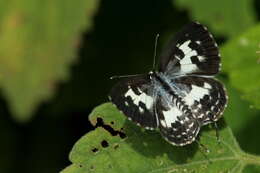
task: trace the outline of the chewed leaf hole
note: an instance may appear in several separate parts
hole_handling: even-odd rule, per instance
[[[97,153],[99,150],[97,148],[93,148],[92,151],[93,153]]]
[[[97,120],[96,126],[94,127],[102,127],[109,132],[112,136],[116,136],[119,135],[121,139],[122,137],[122,139],[126,138],[126,134],[123,132],[118,130],[114,130],[111,126],[104,123],[103,119],[98,117]]]
[[[105,140],[104,139],[101,143],[102,147],[105,148],[109,146],[108,142]]]

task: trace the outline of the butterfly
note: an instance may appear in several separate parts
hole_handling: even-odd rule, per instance
[[[201,127],[210,123],[215,123],[220,119],[227,104],[227,95],[224,86],[213,77],[220,71],[221,63],[218,47],[214,39],[205,26],[197,22],[191,22],[185,26],[175,36],[170,42],[168,46],[162,54],[159,61],[158,67],[158,71],[153,70],[147,74],[126,77],[117,83],[111,90],[109,95],[110,101],[132,121],[138,125],[147,129],[154,129],[158,128],[163,138],[173,145],[182,146],[189,144],[195,141]]]

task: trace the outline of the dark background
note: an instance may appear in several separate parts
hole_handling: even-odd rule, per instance
[[[112,1],[102,0],[94,18],[94,24],[92,30],[82,34],[82,41],[77,52],[79,62],[72,66],[70,70],[71,77],[69,81],[65,83],[59,83],[54,97],[50,100],[40,105],[31,120],[27,123],[18,123],[13,120],[6,100],[2,95],[0,98],[0,147],[0,157],[2,161],[0,168],[0,172],[10,173],[15,172],[37,173],[52,172],[58,172],[70,164],[68,155],[74,143],[84,134],[93,129],[88,120],[88,115],[95,106],[108,101],[107,94],[115,82],[108,79],[111,75],[145,73],[151,70],[154,45],[154,38],[157,33],[160,33],[158,48],[158,52],[162,51],[163,46],[170,36],[191,20],[188,10],[179,10],[173,5],[172,1],[150,0],[136,0],[126,1],[114,0]],[[242,130],[240,134],[236,134],[239,140],[243,141],[248,134],[252,134],[251,138],[257,138],[257,134],[253,133],[255,126],[260,123],[260,118],[257,118],[246,128]],[[244,149],[255,153],[260,154],[259,150],[256,145],[245,145]],[[221,46],[228,38],[221,35],[217,35],[216,40]],[[254,5],[258,20],[260,15],[260,4],[255,1]]]

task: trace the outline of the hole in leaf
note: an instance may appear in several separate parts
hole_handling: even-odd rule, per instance
[[[92,151],[93,152],[95,153],[99,151],[98,150],[97,148],[93,148]]]
[[[91,164],[90,169],[93,170],[94,168],[93,164],[92,166]]]
[[[98,117],[97,120],[96,126],[94,127],[102,127],[109,132],[112,136],[116,136],[119,135],[121,139],[122,137],[122,139],[126,138],[126,134],[119,130],[115,130],[110,126],[104,123],[103,119]]]
[[[102,147],[105,148],[109,146],[108,142],[105,140],[104,139],[101,143]]]
[[[113,121],[110,122],[113,126],[114,122]]]

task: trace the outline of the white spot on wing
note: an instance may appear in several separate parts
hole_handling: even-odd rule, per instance
[[[185,55],[189,53],[191,50],[189,46],[188,46],[191,41],[192,40],[189,40],[185,42],[180,46],[179,45],[179,49],[181,49]]]
[[[192,40],[189,40],[185,42],[180,46],[179,45],[179,49],[181,49],[183,51],[184,55],[183,59],[180,61],[180,64],[192,64],[191,57],[194,56],[198,55],[196,50],[193,50],[188,46],[191,41]]]
[[[176,107],[175,106],[170,109],[171,110],[166,111],[162,111],[165,119],[165,124],[166,122],[167,127],[171,127],[171,123],[173,123],[178,120],[177,117],[181,116],[183,114],[182,111],[181,111]]]
[[[125,93],[125,97],[130,96],[132,100],[135,105],[139,106],[140,101],[141,102],[145,104],[147,109],[150,109],[152,107],[153,103],[153,98],[150,96],[145,94],[147,93],[143,92],[139,89],[138,90],[142,93],[139,95],[135,94],[131,88]],[[140,112],[143,112],[144,111],[140,106],[139,108]]]
[[[197,65],[193,64],[184,64],[186,65],[181,65],[180,74],[183,74],[190,73],[197,70],[198,69]]]
[[[193,122],[188,125],[190,129],[191,128],[192,128],[194,124],[194,122]]]
[[[204,97],[204,96],[209,94],[209,90],[204,88],[193,85],[192,86],[190,93],[185,96],[184,99],[187,105],[188,104],[190,106],[194,104],[195,100],[198,101]]]
[[[163,127],[167,127],[167,126],[164,120],[160,120],[160,122]]]
[[[204,88],[211,89],[212,89],[212,87],[209,83],[205,82],[204,84]]]
[[[139,106],[139,110],[142,114],[144,111],[144,109],[143,108]]]
[[[197,117],[199,118],[203,118],[204,116],[204,114],[201,114]]]
[[[206,58],[203,56],[197,56],[200,62],[204,62]]]
[[[180,64],[192,64],[191,58],[192,56],[196,56],[197,54],[198,53],[194,50],[191,51],[186,54],[185,54],[184,58],[180,61]]]
[[[200,45],[201,43],[201,41],[196,41],[196,43]]]

